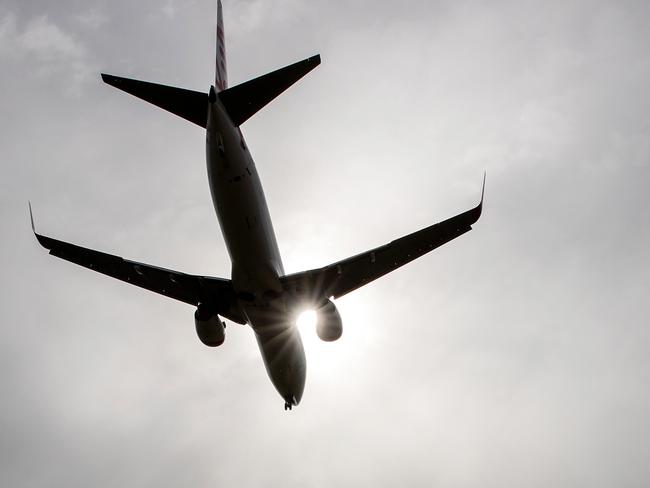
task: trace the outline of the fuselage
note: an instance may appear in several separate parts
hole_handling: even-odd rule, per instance
[[[304,389],[306,373],[306,361],[300,334],[295,324],[292,307],[284,295],[279,278],[285,273],[261,183],[253,161],[240,130],[233,124],[219,99],[211,88],[206,135],[206,152],[208,179],[213,202],[232,265],[232,281],[242,313],[253,330],[268,374],[275,387],[289,405],[298,405]]]

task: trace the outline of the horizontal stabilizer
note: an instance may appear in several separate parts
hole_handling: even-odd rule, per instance
[[[109,75],[101,74],[104,82],[137,97],[179,116],[204,128],[207,126],[208,95],[203,93],[169,86]]]
[[[225,90],[218,93],[220,99],[234,124],[239,126],[267,104],[310,71],[320,64],[320,55],[316,55],[301,61]]]

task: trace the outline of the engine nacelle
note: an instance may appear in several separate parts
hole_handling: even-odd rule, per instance
[[[225,339],[225,325],[217,314],[213,312],[210,308],[200,304],[194,314],[196,330],[198,336],[202,343],[210,347],[216,347],[222,344]]]
[[[329,299],[325,304],[317,310],[317,322],[316,329],[318,337],[322,340],[328,342],[335,341],[341,337],[343,329],[342,328],[342,319],[335,305]]]

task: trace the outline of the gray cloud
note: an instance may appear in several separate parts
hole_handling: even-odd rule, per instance
[[[225,2],[226,32],[231,85],[320,51],[324,64],[242,127],[261,173],[287,271],[319,266],[389,240],[469,207],[477,201],[482,171],[488,172],[485,214],[473,232],[338,302],[346,328],[341,342],[321,344],[305,331],[309,374],[303,403],[288,416],[266,376],[251,333],[245,327],[228,326],[226,343],[216,351],[202,347],[194,335],[191,309],[46,256],[30,234],[26,202],[32,199],[38,228],[47,234],[128,257],[189,272],[228,276],[230,266],[207,191],[202,131],[100,83],[99,71],[204,90],[213,79],[214,9],[213,2],[8,2],[0,6],[1,151],[0,208],[2,290],[0,481],[7,486],[223,485],[348,486],[644,486],[648,484],[650,381],[648,314],[650,223],[647,215],[650,159],[647,90],[650,80],[646,2],[438,2],[376,3]]]

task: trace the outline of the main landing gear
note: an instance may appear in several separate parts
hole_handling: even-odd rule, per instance
[[[287,410],[292,410],[292,404],[289,402],[285,402],[284,408],[285,412]]]

